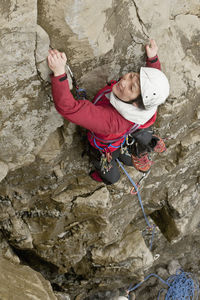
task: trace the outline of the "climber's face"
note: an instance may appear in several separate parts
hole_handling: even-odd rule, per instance
[[[113,86],[112,90],[113,92],[117,97],[125,102],[128,102],[135,99],[141,94],[140,85],[140,77],[139,73],[136,73],[132,72],[126,74]]]

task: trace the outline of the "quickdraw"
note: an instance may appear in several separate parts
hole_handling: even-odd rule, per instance
[[[137,188],[137,192],[134,186],[133,187],[130,192],[132,195],[136,195],[137,194],[139,189],[140,189],[142,181],[144,180],[146,176],[150,173],[151,169],[149,169],[148,172],[144,173],[143,174],[139,180],[136,184]]]
[[[101,169],[101,171],[104,175],[107,171],[108,173],[112,167],[111,161],[112,159],[111,153],[107,152],[108,153],[102,153],[100,163]]]
[[[68,69],[72,79],[72,82],[76,90],[76,94],[78,99],[80,100],[84,100],[88,98],[87,97],[86,90],[82,88],[78,88],[80,87],[78,86],[75,78],[72,72],[70,67],[68,66],[70,65],[66,65]]]

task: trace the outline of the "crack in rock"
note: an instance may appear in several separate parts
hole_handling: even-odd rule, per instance
[[[139,10],[134,0],[132,0],[132,2],[134,5],[136,12],[136,13],[138,20],[141,25],[142,31],[145,36],[149,39],[149,37],[147,33],[147,30],[143,21],[139,14]]]
[[[130,34],[132,41],[136,44],[143,45],[143,42],[136,41],[133,36],[131,32],[128,33]]]
[[[87,193],[74,196],[71,202],[71,204],[72,202],[70,211],[71,213],[74,207],[75,203],[75,201],[76,201],[78,197],[85,198],[87,198],[94,194],[95,192],[103,188],[104,186],[102,185],[100,186],[96,189],[93,191]]]
[[[37,47],[37,31],[35,34],[35,45],[34,54],[35,66],[38,78],[38,79],[41,83],[42,84],[46,83],[45,82],[42,77],[40,71],[38,70],[37,63],[36,55]]]

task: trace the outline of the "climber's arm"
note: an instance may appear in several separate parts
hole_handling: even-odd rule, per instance
[[[158,47],[155,41],[156,40],[150,39],[150,44],[145,46],[147,56],[146,65],[146,67],[151,67],[156,68],[160,70],[161,70],[161,67],[160,62],[157,55]]]

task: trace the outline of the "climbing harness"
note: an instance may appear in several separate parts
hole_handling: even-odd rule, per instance
[[[123,139],[124,137],[124,141],[121,143],[123,144],[127,141],[127,137],[132,133],[136,131],[139,127],[141,125],[135,124],[125,133],[125,134],[118,138],[110,140],[105,140],[98,137],[92,132],[91,131],[93,141],[94,141],[95,146],[97,146],[98,147],[96,144],[96,140],[97,140],[102,143],[106,145],[107,145],[107,147],[119,148],[121,146],[116,146],[118,147],[111,145],[114,143]],[[98,149],[104,150],[102,149],[105,149],[100,147]]]
[[[97,149],[99,150],[101,154],[101,158],[100,162],[101,170],[104,174],[109,171],[112,167],[112,165],[110,162],[112,158],[112,155],[109,148],[111,147],[116,149],[116,150],[120,148],[120,150],[121,154],[131,155],[128,150],[128,148],[126,145],[126,141],[130,131],[126,133],[121,137],[113,140],[103,140],[95,136],[94,133],[91,133],[92,135],[93,142]],[[123,139],[123,141],[120,145],[116,146],[113,145],[113,143],[118,141],[120,140]],[[104,143],[104,147],[100,147],[99,144],[98,146],[96,140],[101,141],[99,142]],[[137,127],[135,125],[131,128],[134,132],[135,131]],[[110,159],[107,158],[109,157]],[[106,161],[107,159],[107,163]]]
[[[167,285],[167,288],[163,288],[159,291],[158,296],[158,300],[160,299],[161,294],[165,293],[165,300],[198,300],[199,290],[199,284],[196,278],[194,279],[192,278],[192,274],[190,273],[185,272],[182,270],[177,270],[175,275],[170,276],[166,281],[164,280],[159,276],[153,273],[149,275],[141,282],[133,287],[128,289],[127,291],[128,297],[130,300],[129,293],[135,290],[151,277],[155,277],[159,279],[163,284]]]

